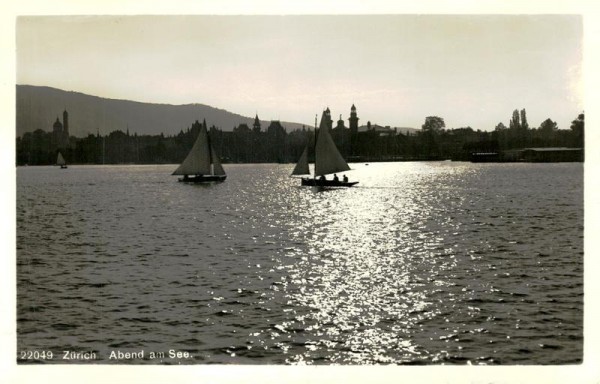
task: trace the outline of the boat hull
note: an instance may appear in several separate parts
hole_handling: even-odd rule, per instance
[[[351,187],[359,183],[357,182],[359,181],[349,182],[330,180],[323,180],[307,178],[301,178],[301,186],[307,186],[330,187]]]
[[[226,175],[211,175],[209,176],[194,176],[185,178],[179,178],[178,180],[179,182],[192,183],[198,183],[217,182],[221,182],[225,180],[226,179]]]

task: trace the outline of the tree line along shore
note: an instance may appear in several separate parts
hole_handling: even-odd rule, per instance
[[[16,138],[16,165],[55,165],[58,151],[69,164],[171,164],[180,163],[191,149],[202,124],[207,128],[212,145],[224,163],[292,163],[297,161],[306,145],[314,142],[315,133],[313,127],[305,127],[288,132],[280,122],[273,120],[267,128],[242,124],[227,132],[213,125],[208,127],[206,121],[196,121],[174,136],[129,134],[129,130],[115,130],[106,135],[90,134],[86,137],[57,137],[57,131],[49,132],[39,128]],[[408,161],[439,160],[470,161],[476,153],[499,154],[527,148],[578,148],[582,150],[584,146],[584,113],[579,114],[568,129],[559,129],[556,123],[549,119],[544,120],[538,127],[529,127],[524,109],[514,111],[508,127],[500,123],[491,131],[474,130],[470,127],[446,129],[443,118],[436,116],[427,116],[420,130],[413,132],[399,132],[388,127],[372,126],[369,122],[363,131],[346,128],[341,121],[335,126],[330,122],[331,133],[335,143],[343,156],[350,162],[371,161]]]

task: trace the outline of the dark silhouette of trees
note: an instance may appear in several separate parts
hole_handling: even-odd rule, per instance
[[[509,129],[512,130],[516,131],[520,129],[521,126],[520,121],[520,117],[519,112],[516,108],[513,112],[513,114],[509,124]]]
[[[524,109],[522,109],[520,113],[521,118],[520,127],[521,129],[526,131],[527,129],[528,131],[529,127],[526,116],[526,110]]]
[[[445,128],[445,123],[443,119],[443,118],[436,116],[430,116],[426,117],[425,122],[422,126],[423,131],[429,131],[438,132]]]
[[[572,121],[570,128],[574,136],[573,141],[573,145],[577,147],[584,147],[584,113],[582,112],[576,119]]]
[[[286,139],[287,133],[285,129],[279,121],[272,121],[267,129],[266,136],[266,146],[267,158],[279,163],[283,163],[286,162]]]
[[[425,122],[422,126],[422,131],[419,135],[422,143],[421,157],[428,159],[436,159],[440,158],[442,154],[439,143],[439,136],[445,127],[445,123],[442,117],[435,116],[427,116]]]
[[[253,139],[253,133],[247,125],[248,124],[242,124],[233,129],[233,151],[231,159],[232,161],[245,163],[250,162],[256,162],[258,159],[257,149],[254,144],[258,144]]]
[[[579,114],[568,129],[561,130],[554,121],[549,118],[543,121],[538,128],[530,128],[527,122],[526,111],[522,109],[513,111],[508,128],[500,121],[491,132],[465,127],[446,129],[443,117],[427,116],[420,132],[405,134],[367,123],[367,130],[352,134],[340,118],[337,126],[332,129],[332,137],[343,155],[350,161],[431,160],[449,159],[458,160],[469,160],[471,152],[499,152],[525,148],[558,146],[584,148],[584,113]],[[59,149],[69,164],[168,163],[181,163],[192,147],[202,126],[207,127],[206,121],[197,121],[173,136],[129,134],[129,130],[115,130],[105,135],[96,134],[81,138],[70,137],[67,148],[58,148],[52,138],[52,133],[39,129],[16,138],[16,164],[21,165],[54,164]],[[268,162],[296,162],[307,145],[314,145],[314,130],[306,127],[289,132],[279,121],[273,121],[264,131],[257,122],[251,129],[247,124],[240,124],[231,131],[224,131],[214,125],[207,129],[212,144],[223,162],[245,163]],[[309,157],[312,161],[314,155],[310,150]]]
[[[557,122],[553,122],[550,118],[548,118],[541,123],[539,129],[542,133],[549,136],[553,134],[554,132],[558,130]]]
[[[495,128],[495,131],[504,131],[508,129],[502,122],[501,122],[497,124]]]

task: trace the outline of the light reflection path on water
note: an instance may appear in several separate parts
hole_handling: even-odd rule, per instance
[[[296,290],[286,292],[295,308],[310,308],[310,311],[280,324],[279,330],[300,329],[310,335],[304,341],[294,340],[292,344],[305,346],[305,352],[290,355],[289,363],[313,362],[348,363],[387,363],[410,362],[421,356],[431,356],[422,344],[415,343],[413,334],[419,333],[419,323],[441,314],[440,306],[432,303],[435,294],[441,295],[451,283],[446,276],[457,265],[455,252],[441,241],[448,232],[456,232],[458,224],[445,217],[452,207],[441,207],[438,213],[428,199],[438,198],[439,191],[432,192],[427,189],[434,185],[429,179],[438,175],[418,170],[411,171],[411,167],[396,167],[387,177],[403,176],[404,182],[390,181],[396,191],[391,194],[384,178],[377,180],[379,188],[369,188],[370,181],[367,176],[361,183],[367,187],[336,190],[301,189],[295,193],[301,208],[296,210],[294,229],[290,235],[309,245],[304,252],[292,248],[287,250],[289,281]],[[427,221],[441,219],[435,232]]]

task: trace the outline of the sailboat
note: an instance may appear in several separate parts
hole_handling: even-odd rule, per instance
[[[319,129],[315,136],[316,141],[314,146],[315,156],[314,172],[313,177],[301,177],[301,186],[341,187],[350,187],[358,183],[358,181],[349,182],[346,177],[342,180],[337,180],[337,173],[345,172],[350,170],[350,168],[337,148],[329,131],[329,123],[331,120],[329,107],[323,113]],[[309,145],[308,143],[292,173],[292,176],[310,175],[308,156]],[[330,174],[336,174],[333,179],[329,180],[324,176]]]
[[[64,158],[60,152],[58,152],[56,164],[59,165],[61,169],[66,169],[67,167],[66,162]]]
[[[178,168],[174,171],[172,175],[183,175],[183,178],[179,178],[179,182],[185,182],[196,183],[222,181],[226,180],[226,175],[218,157],[211,145],[210,139],[205,124],[201,124],[199,134],[193,146],[185,159]]]

